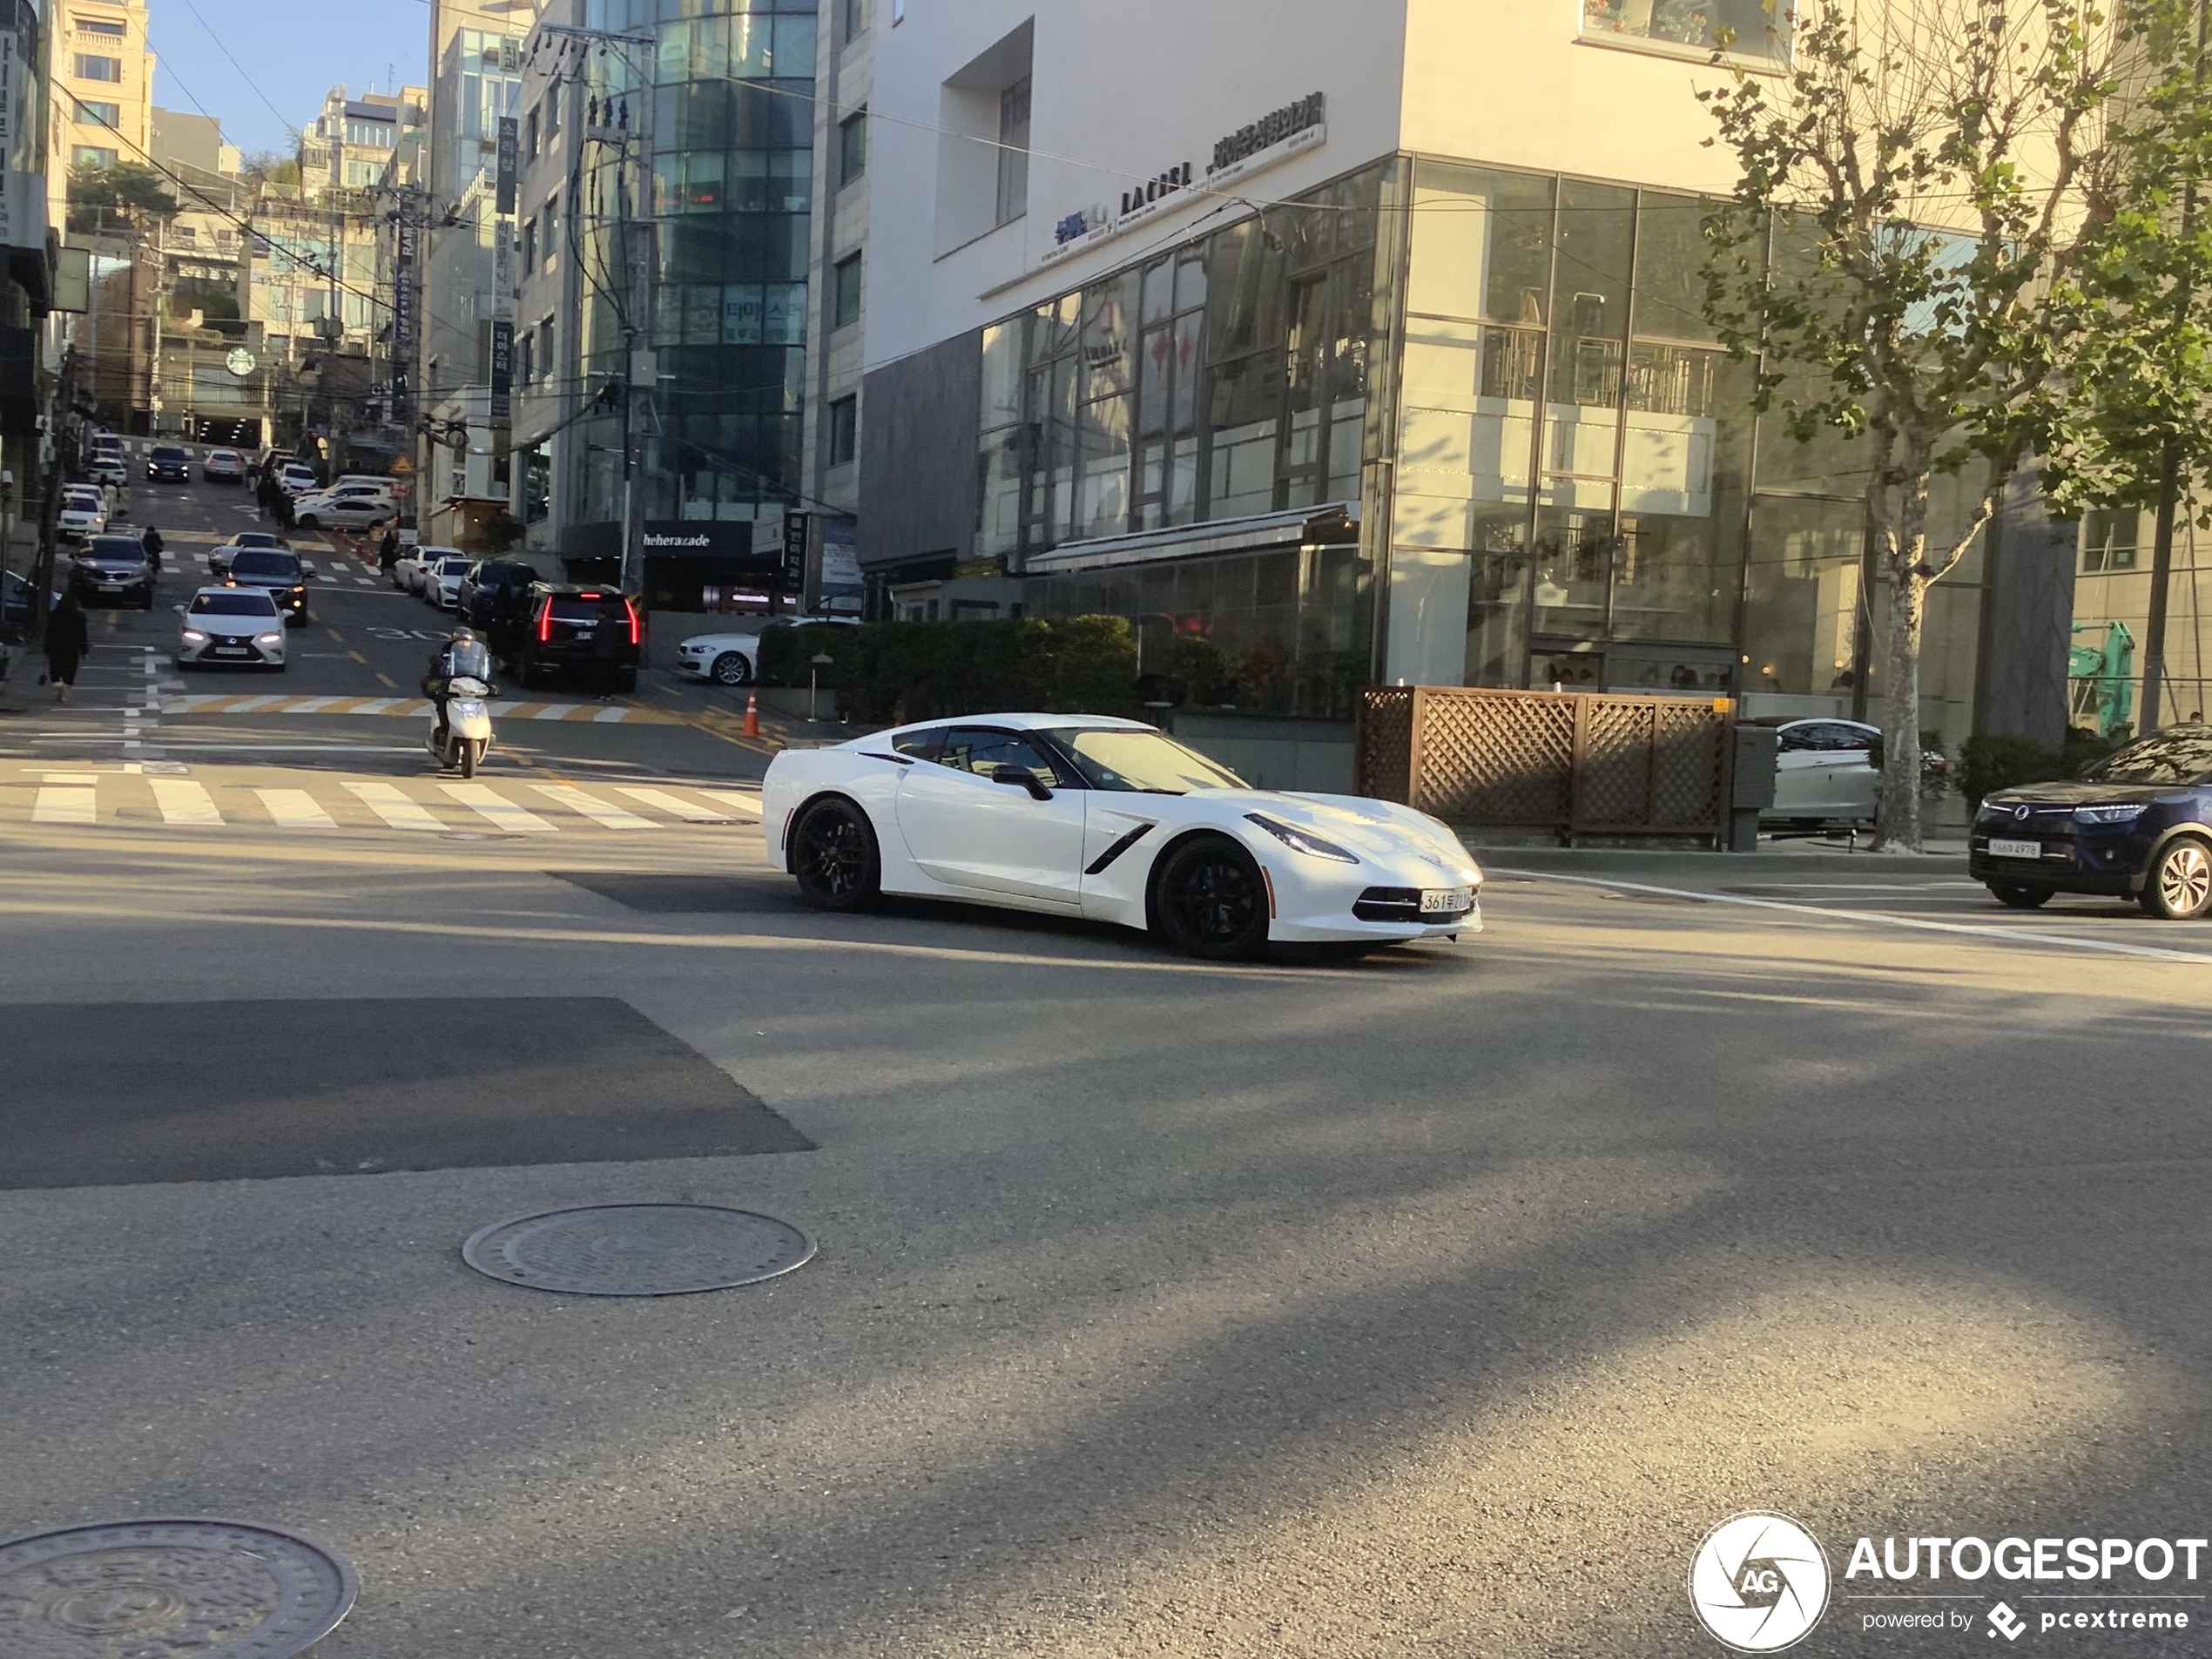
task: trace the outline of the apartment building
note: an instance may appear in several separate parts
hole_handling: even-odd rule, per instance
[[[156,59],[147,46],[147,16],[144,0],[66,0],[51,8],[58,26],[52,57],[54,84],[52,162],[64,179],[72,168],[111,166],[119,160],[145,165],[152,147],[152,93]]]
[[[1115,10],[1026,0],[903,0],[874,26],[870,122],[897,134],[871,146],[860,313],[860,552],[878,611],[910,617],[1115,612],[1136,624],[1148,673],[1206,646],[1219,700],[1251,712],[1343,721],[1360,685],[1418,683],[1732,695],[1747,712],[1855,715],[1880,691],[1853,671],[1885,611],[1863,580],[1862,454],[1842,441],[1801,446],[1751,415],[1751,368],[1731,361],[1701,314],[1703,199],[1732,184],[1696,94],[1734,70],[1779,73],[1787,47],[1763,0],[1712,0],[1696,8],[1581,0],[1389,0],[1350,12],[1316,0],[1134,0]],[[2054,731],[2063,718],[2066,549],[2027,501],[2020,519],[1936,590],[1928,617],[1923,724],[1953,745],[1974,729]]]

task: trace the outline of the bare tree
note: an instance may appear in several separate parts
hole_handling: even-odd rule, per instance
[[[1761,356],[1760,399],[1801,442],[1827,426],[1868,440],[1867,518],[1886,590],[1880,843],[1892,851],[1921,848],[1920,658],[1929,589],[1957,568],[1987,529],[2007,483],[2027,463],[2040,467],[2065,507],[2156,489],[2131,460],[2143,447],[2107,441],[2080,368],[2153,349],[2175,317],[2155,304],[2087,303],[2134,238],[2163,236],[2156,217],[2125,213],[2143,157],[2175,139],[2176,109],[2140,96],[2147,84],[2173,85],[2173,53],[2193,46],[2194,0],[1796,0],[1789,72],[1781,78],[1743,72],[1705,97],[1740,172],[1733,199],[1709,220],[1708,314],[1733,350]],[[1968,521],[1930,542],[1931,483],[1959,474],[1979,482]],[[2194,395],[2201,406],[2212,371],[2199,353]]]

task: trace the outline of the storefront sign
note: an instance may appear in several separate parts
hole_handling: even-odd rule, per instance
[[[495,320],[489,329],[489,421],[494,427],[506,425],[511,419],[513,326],[510,321]]]
[[[496,131],[496,213],[510,216],[516,212],[519,142],[517,117],[508,116],[498,118]]]
[[[1131,231],[1174,207],[1184,192],[1196,185],[1211,192],[1252,172],[1317,147],[1325,140],[1325,95],[1318,91],[1218,139],[1212,148],[1212,159],[1201,179],[1190,163],[1178,164],[1120,193],[1118,204],[1097,203],[1067,214],[1055,224],[1055,245],[1040,255],[1039,266],[1053,265]]]
[[[0,164],[12,158],[20,121],[19,105],[24,94],[24,66],[15,28],[0,24]]]
[[[754,523],[737,520],[680,520],[645,522],[640,541],[641,550],[649,556],[730,561],[748,573],[756,570],[765,577],[778,567],[779,547],[763,558],[755,552]],[[765,521],[780,532],[780,518]]]
[[[44,248],[47,239],[46,180],[44,174],[10,170],[0,175],[0,247]]]
[[[395,423],[405,425],[412,421],[411,372],[415,347],[415,302],[414,275],[418,232],[412,215],[412,204],[402,201],[395,234],[395,277],[391,308],[390,421]]]

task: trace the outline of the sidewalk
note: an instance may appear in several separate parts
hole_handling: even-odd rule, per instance
[[[1913,874],[1933,877],[1963,876],[1967,869],[1964,833],[1946,829],[1927,837],[1928,850],[1918,855],[1853,852],[1832,841],[1797,840],[1763,841],[1757,854],[1734,854],[1689,848],[1586,847],[1486,843],[1467,833],[1461,838],[1481,866],[1603,876],[1775,874],[1785,878],[1815,873]]]

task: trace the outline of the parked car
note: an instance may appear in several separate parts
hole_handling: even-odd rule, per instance
[[[120,450],[97,454],[88,468],[88,477],[97,485],[121,487],[128,484],[129,479],[128,469]]]
[[[174,662],[180,670],[214,664],[240,666],[264,666],[283,671],[287,658],[286,637],[279,607],[267,592],[255,588],[208,587],[199,590],[185,606]]]
[[[460,584],[469,570],[477,562],[475,555],[448,552],[447,556],[424,566],[424,597],[440,610],[453,610],[458,607]]]
[[[395,508],[389,499],[376,493],[342,496],[326,493],[304,495],[293,503],[297,524],[303,529],[336,529],[355,530],[380,529],[395,516]]]
[[[188,482],[191,479],[191,460],[186,449],[172,445],[156,445],[148,453],[145,475],[151,481]]]
[[[105,529],[108,518],[103,490],[91,486],[67,486],[57,519],[57,539],[64,543],[78,541]]]
[[[2007,907],[2032,910],[2060,892],[2134,898],[2152,915],[2174,920],[2197,919],[2212,913],[2212,725],[2192,721],[2166,727],[2091,764],[2078,779],[2020,786],[1985,796],[1969,834],[1969,873]]]
[[[446,558],[463,556],[458,549],[437,545],[415,545],[403,548],[395,563],[393,577],[395,585],[416,595],[426,595],[427,570]]]
[[[236,450],[219,448],[208,451],[202,462],[201,475],[204,481],[235,483],[243,483],[246,466],[242,456]]]
[[[225,568],[226,583],[240,587],[255,587],[266,590],[292,621],[307,620],[307,574],[297,555],[288,550],[241,548],[234,550]]]
[[[616,590],[538,582],[528,588],[524,598],[524,625],[502,654],[513,665],[519,683],[526,687],[561,673],[584,673],[615,691],[634,691],[642,648],[643,620],[635,601]]]
[[[403,492],[400,480],[383,475],[342,475],[334,481],[330,488],[333,492],[343,492],[354,489],[368,489],[380,491],[388,499],[396,501]]]
[[[150,610],[153,603],[153,574],[142,544],[136,536],[96,535],[74,558],[70,581],[81,602],[90,604],[118,604],[128,602]]]
[[[749,631],[734,631],[691,637],[678,646],[674,667],[679,674],[732,686],[750,685],[759,678],[760,638],[769,624],[786,621],[807,625],[819,623],[857,624],[857,619],[846,617],[801,617],[763,619],[759,629]]]
[[[291,496],[295,498],[315,490],[320,484],[313,469],[298,462],[286,462],[278,465],[275,475],[279,485]]]
[[[463,578],[457,598],[462,618],[479,632],[495,655],[506,657],[522,628],[526,616],[525,595],[531,585],[541,579],[534,566],[516,557],[480,559]]]

